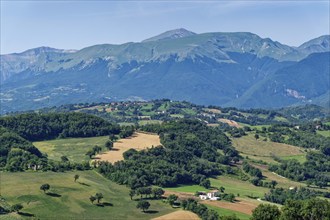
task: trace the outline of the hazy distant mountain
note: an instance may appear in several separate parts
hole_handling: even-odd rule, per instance
[[[187,37],[194,35],[196,35],[196,33],[189,31],[183,28],[181,28],[179,29],[171,30],[163,33],[159,35],[152,37],[141,42],[155,41],[164,40],[168,40]]]
[[[327,58],[329,49],[329,36],[323,36],[307,42],[299,47],[291,47],[272,40],[268,38],[264,39],[254,34],[245,32],[233,33],[212,33],[198,34],[182,29],[176,29],[148,39],[139,43],[128,43],[120,45],[105,44],[88,47],[77,51],[71,50],[61,50],[45,47],[33,49],[20,53],[1,55],[1,98],[2,112],[22,110],[69,103],[120,100],[143,100],[159,98],[169,98],[177,100],[185,100],[200,104],[232,105],[239,107],[279,107],[308,102],[325,104],[329,88],[326,84],[329,75],[329,71]],[[319,90],[314,88],[318,85],[322,85]]]

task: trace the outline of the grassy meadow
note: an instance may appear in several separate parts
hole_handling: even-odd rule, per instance
[[[58,139],[46,141],[35,142],[33,143],[42,153],[46,153],[49,159],[60,161],[62,156],[67,156],[69,160],[73,162],[77,162],[88,161],[89,157],[84,154],[91,149],[96,145],[103,147],[105,143],[108,139],[108,136],[101,136],[103,137],[80,138],[74,138]]]
[[[285,159],[289,157],[295,157],[302,162],[305,157],[306,153],[298,147],[286,144],[272,142],[270,141],[263,141],[261,136],[257,141],[254,137],[254,134],[250,133],[249,135],[243,136],[239,138],[232,138],[233,146],[244,156],[248,156],[256,160],[262,160],[266,162],[276,162],[272,158],[273,155]]]
[[[126,186],[119,185],[108,180],[103,177],[95,171],[76,171],[74,172],[57,173],[51,172],[34,172],[12,173],[1,173],[1,195],[7,203],[12,204],[20,203],[25,207],[20,211],[27,216],[33,214],[35,218],[42,219],[135,219],[149,219],[173,212],[176,210],[158,200],[150,200],[151,205],[148,213],[144,213],[140,210],[136,208],[137,201],[131,200],[129,196],[129,190]],[[102,205],[98,206],[96,200],[93,205],[88,198],[96,193],[102,193],[104,197],[101,201]],[[48,183],[51,187],[50,191],[53,195],[48,195],[38,188],[44,183]],[[14,219],[19,216],[16,214],[5,215],[0,217],[2,219]],[[76,173],[81,177],[75,183],[73,178]]]

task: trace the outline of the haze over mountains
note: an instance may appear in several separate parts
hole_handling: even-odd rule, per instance
[[[128,43],[120,45],[114,45],[108,44],[96,45],[78,50],[63,50],[46,47],[36,48],[20,53],[1,55],[1,113],[12,111],[25,110],[71,103],[128,100],[146,100],[164,98],[189,101],[197,104],[229,106],[248,108],[272,108],[311,103],[329,107],[330,83],[330,36],[326,35],[309,41],[298,47],[291,47],[272,40],[268,38],[264,39],[252,33],[243,32],[231,33],[210,33],[198,34],[182,29],[176,29],[145,40],[139,43]]]

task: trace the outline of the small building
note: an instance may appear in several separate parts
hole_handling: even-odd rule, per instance
[[[199,195],[200,199],[203,200],[208,200],[206,199],[213,200],[218,200],[220,197],[215,196],[217,191],[212,191],[214,192],[209,192],[205,195],[206,194],[202,195]]]

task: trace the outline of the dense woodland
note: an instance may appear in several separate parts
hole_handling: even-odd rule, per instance
[[[125,160],[117,162],[113,164],[102,162],[98,168],[100,172],[112,180],[121,184],[125,184],[134,189],[142,186],[157,185],[165,187],[174,186],[178,184],[192,184],[190,183],[202,184],[209,177],[219,175],[226,171],[224,165],[229,163],[239,156],[237,151],[231,145],[230,141],[221,130],[215,128],[211,128],[200,122],[195,120],[183,119],[183,120],[167,122],[160,125],[148,125],[140,129],[150,132],[156,132],[160,135],[162,146],[155,146],[151,149],[142,151],[130,150],[124,153]]]

